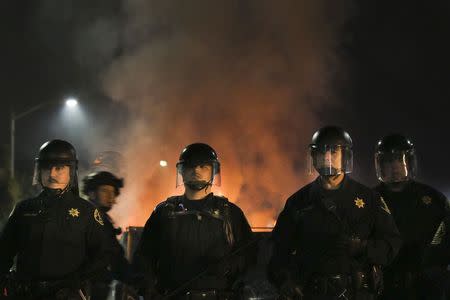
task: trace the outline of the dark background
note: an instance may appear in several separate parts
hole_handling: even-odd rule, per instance
[[[353,138],[355,146],[355,177],[371,185],[376,183],[373,164],[373,149],[376,141],[385,134],[399,132],[411,137],[417,147],[419,158],[419,178],[450,195],[450,170],[448,111],[450,57],[450,1],[354,1],[351,15],[343,31],[338,51],[348,70],[348,77],[339,88],[339,105],[332,108],[324,107],[318,113],[321,122],[341,125],[349,131]],[[47,106],[38,113],[32,114],[18,121],[16,134],[16,172],[30,178],[32,170],[32,159],[43,141],[61,136],[65,137],[73,142],[84,159],[81,163],[86,165],[89,158],[89,144],[83,141],[83,133],[98,125],[100,133],[115,134],[107,128],[118,120],[126,122],[128,117],[126,108],[106,97],[98,87],[98,74],[113,59],[121,55],[121,44],[112,45],[104,60],[97,60],[88,64],[80,63],[72,42],[78,31],[88,20],[101,16],[116,18],[119,25],[121,21],[121,2],[116,0],[94,1],[61,1],[58,14],[45,19],[45,25],[39,12],[41,1],[13,1],[7,0],[0,3],[1,70],[0,75],[0,121],[1,169],[8,169],[9,141],[9,114],[12,108],[17,113],[41,102],[73,96],[83,99],[83,109],[89,122],[68,128],[59,117],[60,105]]]

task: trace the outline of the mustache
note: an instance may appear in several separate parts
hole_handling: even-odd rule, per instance
[[[56,179],[52,177],[51,177],[48,179],[49,183],[58,183],[60,182]]]

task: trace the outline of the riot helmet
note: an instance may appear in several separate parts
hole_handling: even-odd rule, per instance
[[[178,163],[176,164],[177,174],[176,186],[179,186],[183,184],[194,190],[201,190],[210,185],[220,186],[221,182],[220,169],[220,163],[216,151],[209,145],[202,143],[196,143],[186,146],[181,152]],[[212,169],[211,176],[208,180],[192,180],[185,182],[183,175],[186,170],[190,168],[194,168],[203,165],[210,165]]]
[[[417,170],[417,160],[415,147],[411,140],[404,136],[399,134],[393,134],[384,137],[379,140],[375,148],[375,167],[378,180],[385,183],[399,183],[408,181],[415,178]]]
[[[351,173],[353,168],[353,145],[351,137],[346,131],[339,127],[335,126],[326,126],[314,133],[311,144],[309,146],[308,159],[309,173],[312,174],[316,171],[322,176],[335,176],[335,175]]]

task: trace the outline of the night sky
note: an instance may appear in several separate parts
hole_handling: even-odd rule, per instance
[[[450,65],[450,1],[394,1],[378,0],[374,1],[345,1],[346,18],[340,30],[335,50],[341,66],[334,82],[332,99],[310,112],[317,121],[315,125],[337,124],[347,129],[353,138],[355,155],[355,177],[370,185],[376,184],[373,163],[373,149],[377,139],[388,133],[402,133],[410,137],[417,146],[419,157],[419,179],[440,189],[450,195],[450,143],[448,122],[450,91],[449,77]],[[94,126],[98,135],[114,135],[118,123],[128,123],[132,116],[124,102],[113,101],[101,86],[100,77],[105,68],[124,54],[124,47],[131,47],[122,27],[124,20],[124,5],[120,0],[88,1],[18,1],[4,0],[0,5],[2,25],[0,29],[2,66],[0,74],[1,98],[0,118],[1,122],[0,141],[2,153],[0,168],[7,168],[7,153],[9,145],[9,113],[12,107],[17,113],[41,102],[75,96],[81,100],[85,114],[84,121],[69,126],[70,120],[61,120],[60,105],[51,105],[17,122],[17,171],[24,173],[31,172],[33,156],[41,144],[49,138],[64,137],[76,145],[85,165],[91,157],[90,140]],[[100,19],[108,19],[107,30],[93,31],[87,36],[84,27]],[[238,7],[243,24],[247,20],[248,6]],[[163,34],[165,28],[148,34]],[[297,15],[294,10],[289,17],[295,19]],[[274,5],[285,1],[272,1]],[[291,47],[288,41],[283,47]],[[98,45],[91,50],[90,44]],[[111,36],[105,38],[105,32]]]

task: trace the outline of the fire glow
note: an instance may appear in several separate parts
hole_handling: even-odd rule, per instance
[[[336,86],[336,78],[341,78],[339,60],[336,49],[340,28],[346,20],[344,15],[330,16],[330,12],[338,14],[345,11],[324,9],[323,3],[298,0],[286,5],[264,1],[246,2],[245,10],[250,16],[243,18],[242,5],[235,5],[233,1],[203,2],[201,7],[183,4],[184,9],[174,9],[180,5],[158,5],[153,1],[127,2],[124,17],[123,39],[126,43],[122,55],[113,61],[102,75],[102,82],[106,95],[127,107],[132,115],[132,123],[121,125],[123,149],[118,149],[125,158],[125,186],[114,213],[119,226],[143,225],[156,205],[170,196],[184,193],[182,188],[175,189],[176,170],[173,163],[186,145],[196,142],[208,143],[217,151],[222,167],[222,186],[215,191],[241,207],[253,227],[272,226],[288,197],[311,179],[305,175],[305,152],[313,132],[322,124],[316,114],[323,106],[336,104],[332,87]],[[161,166],[161,157],[171,162],[169,167]]]
[[[228,160],[226,155],[222,161],[222,187],[213,186],[213,194],[226,197],[241,208],[255,231],[264,231],[271,230],[275,224],[278,215],[284,205],[286,199],[296,188],[279,193],[275,190],[276,186],[273,186],[274,190],[269,193],[270,181],[262,182],[257,180],[253,186],[244,180],[245,175],[241,174],[239,168],[234,169],[231,165],[227,167]],[[133,184],[136,180],[128,177],[124,178],[126,183],[123,193],[120,194],[118,209],[113,209],[113,215],[119,216],[119,221],[122,227],[135,226],[143,226],[157,204],[163,201],[170,196],[183,194],[184,190],[183,185],[175,189],[175,170],[160,167],[152,169],[152,174],[146,186],[138,186]],[[141,197],[132,203],[140,205],[130,210],[130,203],[126,201],[135,196]],[[122,215],[123,207],[129,210],[129,215]],[[263,188],[263,184],[268,186]]]

